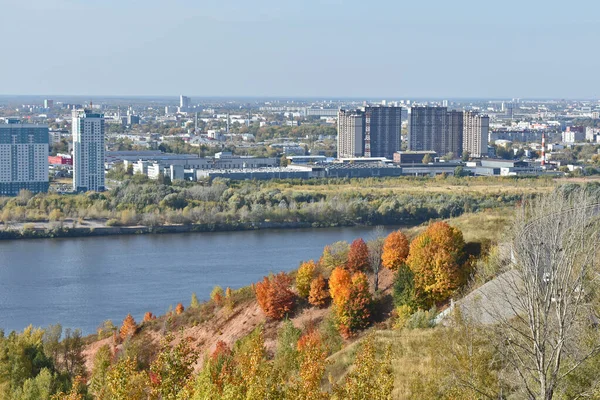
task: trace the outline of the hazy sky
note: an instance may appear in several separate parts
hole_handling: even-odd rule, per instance
[[[509,0],[499,1],[473,0],[320,0],[0,0],[2,48],[0,58],[0,94],[141,95],[238,96],[292,96],[401,98],[420,97],[508,97],[599,98],[600,94],[598,75],[600,71],[600,1]]]

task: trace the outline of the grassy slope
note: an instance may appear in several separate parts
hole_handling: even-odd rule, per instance
[[[157,347],[163,330],[167,325],[172,332],[181,332],[184,337],[192,337],[196,346],[203,355],[212,352],[218,340],[222,340],[230,344],[250,333],[255,327],[264,324],[267,351],[274,352],[277,332],[282,322],[267,321],[255,300],[249,287],[235,291],[236,307],[230,311],[217,307],[211,302],[204,303],[199,309],[188,309],[181,315],[175,315],[170,318],[163,316],[154,321],[142,324],[137,336],[140,340],[153,342]],[[419,347],[428,340],[431,331],[396,331],[382,328],[390,325],[390,321],[384,321],[375,328],[378,343],[384,348],[386,344],[393,343],[393,364],[396,376],[396,397],[405,398],[410,382],[410,377],[419,372],[425,373],[431,366],[428,359],[419,354]],[[461,229],[467,241],[486,240],[496,241],[511,217],[511,209],[498,209],[475,213],[470,213],[448,220],[449,223]],[[329,358],[331,362],[327,374],[338,380],[344,376],[354,359],[356,344],[365,333],[356,338],[347,342],[343,349]],[[318,325],[329,313],[330,309],[321,310],[303,306],[289,319],[300,329],[312,324]],[[93,356],[101,345],[112,343],[112,338],[97,340],[89,336],[85,354],[88,370],[92,368]],[[393,274],[385,269],[380,277],[383,294],[390,296]],[[423,225],[406,231],[411,236],[415,236],[427,226]],[[200,367],[202,360],[196,366]]]

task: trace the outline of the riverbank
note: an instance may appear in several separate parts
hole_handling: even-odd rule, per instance
[[[29,223],[24,224],[20,229],[9,229],[0,230],[0,240],[36,239],[82,237],[129,235],[162,234],[169,234],[199,232],[223,232],[286,229],[327,228],[373,226],[368,224],[349,223],[345,224],[341,223],[336,225],[304,222],[294,222],[228,223],[176,225],[146,226],[109,226],[98,223],[101,221],[96,221],[90,226],[69,226],[65,223],[61,225],[55,223],[43,222],[36,225]],[[406,221],[406,225],[417,225],[425,221]],[[396,222],[388,225],[398,225]],[[41,223],[48,226],[40,226]]]

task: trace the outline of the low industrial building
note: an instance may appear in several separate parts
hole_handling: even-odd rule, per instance
[[[423,160],[426,155],[429,155],[432,161],[437,157],[437,153],[434,151],[400,151],[393,154],[393,162],[397,164],[422,164]]]

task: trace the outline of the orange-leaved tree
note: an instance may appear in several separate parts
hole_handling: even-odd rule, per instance
[[[296,286],[299,296],[303,298],[307,298],[310,293],[310,286],[316,269],[316,265],[314,261],[310,259],[310,261],[302,263],[297,272],[296,279]]]
[[[295,302],[295,295],[291,289],[291,278],[283,272],[269,277],[264,277],[263,281],[259,282],[255,285],[255,292],[258,303],[265,314],[269,317],[276,320],[280,320],[293,309]]]
[[[462,233],[459,229],[452,227],[444,222],[437,222],[432,224],[420,235],[413,240],[410,246],[409,255],[406,262],[414,276],[414,287],[417,303],[422,307],[428,308],[435,304],[447,300],[459,288],[465,283],[467,278],[463,267],[465,262],[464,241]]]
[[[352,277],[348,295],[343,300],[335,304],[335,310],[338,327],[342,336],[349,337],[359,329],[367,327],[370,321],[371,315],[372,297],[370,292],[368,278],[363,272],[356,272]]]
[[[390,233],[385,239],[383,247],[382,262],[383,266],[393,271],[397,271],[406,260],[409,253],[409,242],[406,236],[399,230]]]
[[[321,384],[328,362],[326,361],[327,353],[321,339],[319,332],[315,330],[310,330],[307,334],[303,335],[298,341],[297,348],[299,353],[300,365],[298,374],[300,378],[294,382],[288,390],[294,394],[293,398],[318,400],[321,399],[325,400],[330,398],[329,394],[322,391]]]
[[[184,307],[182,303],[178,303],[175,309],[177,315],[179,315],[183,313],[184,311]]]
[[[350,294],[351,276],[350,272],[346,269],[342,267],[336,267],[332,272],[329,281],[329,291],[334,304],[342,303],[348,298]]]
[[[329,297],[329,293],[327,289],[327,283],[323,276],[321,275],[312,280],[308,300],[311,305],[318,307],[323,307],[326,303]]]
[[[346,265],[348,269],[352,272],[367,272],[370,268],[369,258],[368,251],[368,246],[362,238],[360,238],[353,241],[349,248],[348,257]]]
[[[132,336],[136,331],[137,329],[137,325],[134,319],[131,314],[128,314],[124,320],[121,328],[120,329],[120,337],[123,339],[127,338],[128,336]]]
[[[143,320],[145,322],[151,321],[156,319],[156,316],[152,314],[154,313],[148,311],[148,312],[145,313]]]

